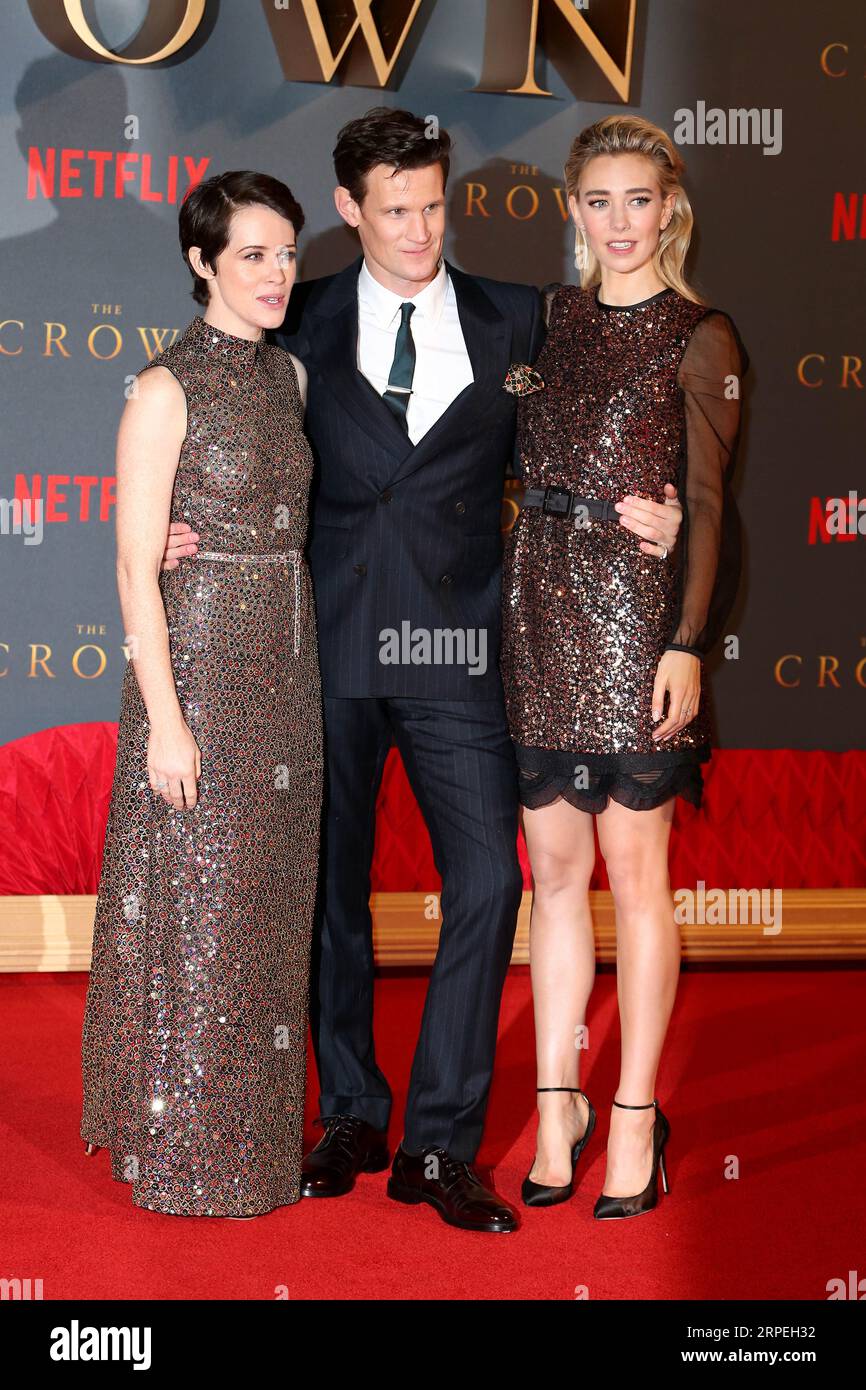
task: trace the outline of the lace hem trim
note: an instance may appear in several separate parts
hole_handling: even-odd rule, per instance
[[[667,755],[583,755],[552,750],[522,749],[517,747],[520,804],[529,809],[537,809],[551,804],[561,797],[577,808],[595,814],[605,810],[610,799],[633,810],[653,809],[678,795],[700,810],[704,784],[700,763],[709,759],[710,749],[669,750]]]

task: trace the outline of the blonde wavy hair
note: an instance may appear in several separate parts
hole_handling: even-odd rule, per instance
[[[690,202],[681,181],[686,167],[671,139],[663,129],[636,115],[611,115],[585,128],[574,140],[564,170],[567,194],[578,200],[580,179],[587,165],[594,157],[633,154],[649,158],[655,167],[662,198],[675,194],[673,211],[667,226],[661,231],[652,262],[663,283],[693,302],[702,303],[702,299],[685,278],[684,265],[690,242],[694,220]],[[601,278],[599,262],[584,236],[585,253],[581,270],[581,285],[586,288],[598,284]]]

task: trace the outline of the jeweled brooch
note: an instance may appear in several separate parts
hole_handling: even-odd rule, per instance
[[[520,363],[512,363],[509,368],[504,383],[505,390],[517,396],[522,397],[544,389],[545,383],[540,374],[528,365]]]

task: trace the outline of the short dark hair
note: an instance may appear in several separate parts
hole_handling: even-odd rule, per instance
[[[194,281],[192,296],[197,303],[207,306],[209,299],[208,282],[193,269],[188,256],[191,247],[201,247],[202,258],[209,267],[214,268],[216,259],[228,245],[232,215],[241,207],[257,205],[268,207],[291,222],[297,236],[306,221],[302,209],[287,186],[276,178],[253,171],[229,171],[203,181],[189,191],[179,210],[179,236],[182,253]]]
[[[443,185],[447,184],[450,167],[451,140],[448,132],[440,127],[433,117],[426,119],[405,110],[380,106],[372,108],[362,116],[346,124],[339,133],[333,155],[335,172],[339,185],[346,188],[359,205],[366,194],[366,175],[379,164],[391,166],[398,170],[416,169],[440,163],[443,175]]]

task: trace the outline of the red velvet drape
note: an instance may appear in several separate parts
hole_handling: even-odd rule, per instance
[[[839,752],[781,750],[718,750],[707,767],[704,806],[700,812],[681,800],[677,804],[672,843],[672,883],[691,886],[702,878],[709,886],[813,888],[866,886],[866,750]],[[93,894],[97,889],[116,748],[116,724],[85,723],[41,731],[0,747],[0,894]],[[396,750],[390,751],[381,788],[372,887],[379,891],[435,891],[439,886],[428,836]],[[603,861],[598,861],[592,887],[608,887]],[[527,888],[530,884],[528,861],[521,834],[519,848]]]

